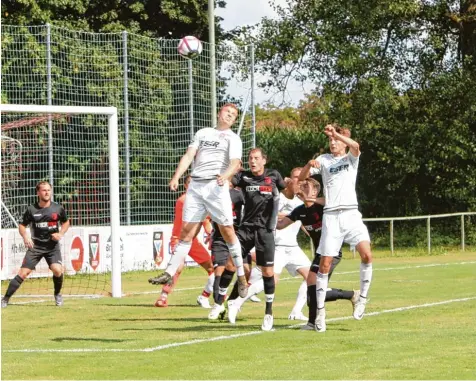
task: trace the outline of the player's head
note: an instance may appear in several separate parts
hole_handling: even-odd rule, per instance
[[[301,193],[306,197],[304,198],[316,198],[319,194],[321,187],[320,188],[320,183],[316,180],[312,178],[308,178],[306,179],[300,183],[300,189]]]
[[[249,167],[251,171],[254,175],[260,175],[264,173],[264,168],[266,164],[267,160],[267,156],[266,155],[262,149],[258,147],[257,147],[250,150],[248,156],[248,161]]]
[[[39,181],[35,187],[37,195],[40,201],[45,202],[47,202],[51,200],[52,188],[48,181]]]
[[[230,128],[235,122],[237,118],[238,114],[238,110],[237,106],[231,103],[227,103],[221,107],[218,113],[218,127],[223,129]]]
[[[296,167],[292,169],[290,175],[291,182],[290,183],[289,182],[287,187],[291,189],[294,193],[297,193],[299,190],[299,176],[302,170],[302,167]]]
[[[187,175],[184,180],[184,187],[186,191],[191,180],[191,176],[189,175]]]
[[[329,147],[332,154],[340,154],[345,153],[347,146],[345,143],[332,137],[329,137]],[[335,129],[336,132],[342,135],[350,138],[351,136],[350,130],[346,128],[341,127],[339,124],[335,123],[331,124]]]

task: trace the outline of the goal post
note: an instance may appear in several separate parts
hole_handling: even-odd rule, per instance
[[[108,140],[108,149],[109,161],[108,165],[109,173],[109,211],[111,235],[111,296],[118,298],[122,296],[121,273],[120,238],[120,209],[119,180],[118,115],[116,107],[63,106],[43,105],[0,104],[0,113],[17,113],[24,114],[28,113],[77,115],[81,114],[90,115],[103,115],[107,116],[108,132],[107,136]]]

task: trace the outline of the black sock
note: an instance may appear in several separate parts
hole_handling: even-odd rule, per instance
[[[337,289],[331,289],[326,291],[326,295],[325,302],[327,302],[336,301],[338,298],[339,300],[339,294]]]
[[[10,298],[18,289],[21,285],[24,280],[23,278],[22,278],[18,275],[16,275],[10,282],[6,292],[5,294],[5,298]]]
[[[263,275],[264,291],[266,299],[266,303],[265,314],[270,315],[272,315],[272,306],[274,298],[275,288],[275,281],[274,276],[267,277]]]
[[[317,316],[317,292],[316,285],[308,285],[307,293],[308,293],[309,318],[308,321],[309,323],[314,324]]]
[[[339,298],[337,299],[351,300],[354,295],[354,291],[350,291],[339,289],[338,290],[339,294]]]
[[[63,280],[64,278],[62,273],[59,277],[53,276],[54,290],[54,295],[56,295],[60,294],[62,288],[63,282]]]
[[[228,300],[232,300],[236,299],[239,295],[238,290],[238,282],[235,282],[231,293],[228,298]]]
[[[234,274],[235,273],[226,269],[225,269],[221,277],[219,285],[219,296],[217,302],[219,305],[223,304],[224,299],[226,295],[226,291],[233,278]]]
[[[215,278],[213,286],[213,298],[215,303],[217,303],[219,296],[219,286],[221,278],[221,274],[220,276],[215,276]]]

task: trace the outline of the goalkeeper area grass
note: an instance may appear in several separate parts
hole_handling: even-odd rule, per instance
[[[476,372],[476,251],[452,252],[431,256],[381,257],[376,253],[370,298],[363,321],[353,320],[351,303],[343,300],[327,304],[327,332],[299,331],[301,323],[287,319],[295,300],[302,278],[290,278],[286,272],[277,286],[274,307],[274,332],[262,332],[260,328],[264,312],[264,303],[247,302],[238,317],[236,326],[225,321],[209,322],[207,316],[209,311],[198,306],[196,300],[206,280],[206,273],[200,268],[187,268],[182,275],[174,293],[169,296],[169,308],[152,307],[162,288],[148,284],[147,279],[156,273],[139,272],[124,274],[122,288],[129,293],[122,298],[66,299],[64,307],[55,307],[52,299],[32,303],[13,298],[10,305],[2,310],[2,380],[109,380],[202,379],[206,380],[251,379],[474,379]],[[359,289],[359,261],[347,254],[333,275],[330,286],[338,288]]]

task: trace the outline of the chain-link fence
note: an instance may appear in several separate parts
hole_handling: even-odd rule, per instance
[[[178,40],[149,38],[129,33],[88,33],[50,26],[14,26],[2,25],[2,66],[1,75],[2,103],[23,104],[89,106],[115,106],[119,109],[121,190],[121,224],[170,223],[173,218],[173,205],[177,195],[168,190],[168,182],[193,135],[199,128],[212,126],[210,96],[209,44],[205,43],[202,54],[192,61],[180,56],[177,51]],[[8,227],[12,215],[16,215],[35,199],[34,183],[45,178],[53,183],[56,199],[70,209],[73,221],[85,212],[77,205],[84,205],[88,195],[98,193],[93,181],[84,181],[84,177],[75,177],[68,163],[73,161],[70,149],[58,132],[71,129],[69,118],[62,118],[59,131],[54,118],[15,116],[2,115],[2,168],[8,175],[2,183],[2,227]],[[240,130],[245,152],[254,145],[253,90],[253,46],[241,47],[226,43],[217,47],[217,60],[218,106],[229,101],[235,102],[243,109],[234,131]],[[84,128],[83,139],[88,139],[88,127],[98,122],[94,118],[74,117],[74,125]],[[98,177],[96,167],[84,159],[83,170],[93,179]],[[44,152],[42,156],[20,154],[33,149]],[[22,145],[21,135],[29,136],[29,145]],[[36,158],[34,165],[25,161],[28,157]],[[229,82],[233,82],[233,89],[227,88]],[[74,153],[76,165],[78,152]]]

